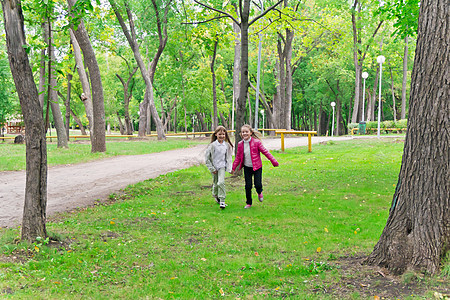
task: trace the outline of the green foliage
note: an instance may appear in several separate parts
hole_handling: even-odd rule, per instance
[[[378,12],[380,14],[385,14],[387,18],[394,21],[394,29],[393,35],[396,35],[403,39],[407,36],[415,36],[417,33],[418,21],[420,5],[420,0],[408,0],[392,1],[390,0],[383,3]]]

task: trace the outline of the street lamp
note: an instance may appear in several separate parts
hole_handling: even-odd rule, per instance
[[[382,73],[382,65],[385,61],[385,57],[381,55],[377,57],[377,63],[381,64],[380,65],[380,74],[379,79],[380,77],[379,84],[379,94],[378,113],[378,125],[377,129],[378,129],[377,133],[377,137],[380,138],[380,129],[381,111],[381,91]]]
[[[363,82],[363,94],[362,111],[362,122],[364,122],[364,118],[365,114],[364,110],[365,100],[365,81],[368,77],[369,74],[367,72],[363,72],[362,74]]]
[[[331,102],[330,105],[331,105],[333,110],[332,121],[332,128],[331,135],[333,138],[334,126],[334,121],[335,107],[336,103],[335,102]]]

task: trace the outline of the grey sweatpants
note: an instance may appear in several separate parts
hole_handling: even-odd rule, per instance
[[[212,193],[213,197],[217,197],[221,200],[219,201],[224,201],[226,196],[225,181],[225,172],[226,174],[225,168],[220,168],[217,173],[213,174],[212,173],[213,179]]]

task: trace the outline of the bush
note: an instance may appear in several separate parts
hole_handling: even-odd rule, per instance
[[[347,125],[349,131],[350,131],[354,128],[358,128],[359,124],[360,123],[349,123],[348,126]]]
[[[380,125],[381,128],[396,128],[395,124],[393,120],[386,120],[388,121],[383,121]]]
[[[375,121],[370,121],[366,122],[366,128],[377,128],[377,122]]]
[[[399,128],[407,128],[407,119],[400,119],[402,120],[398,120],[395,124],[396,126],[394,127]]]

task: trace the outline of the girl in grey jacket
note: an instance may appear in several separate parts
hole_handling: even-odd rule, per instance
[[[222,126],[218,126],[211,137],[211,143],[209,144],[205,154],[205,162],[207,167],[211,173],[213,178],[212,194],[222,210],[226,207],[225,200],[226,195],[225,182],[225,172],[231,172],[232,162],[232,156],[233,146],[228,135],[226,128]]]

